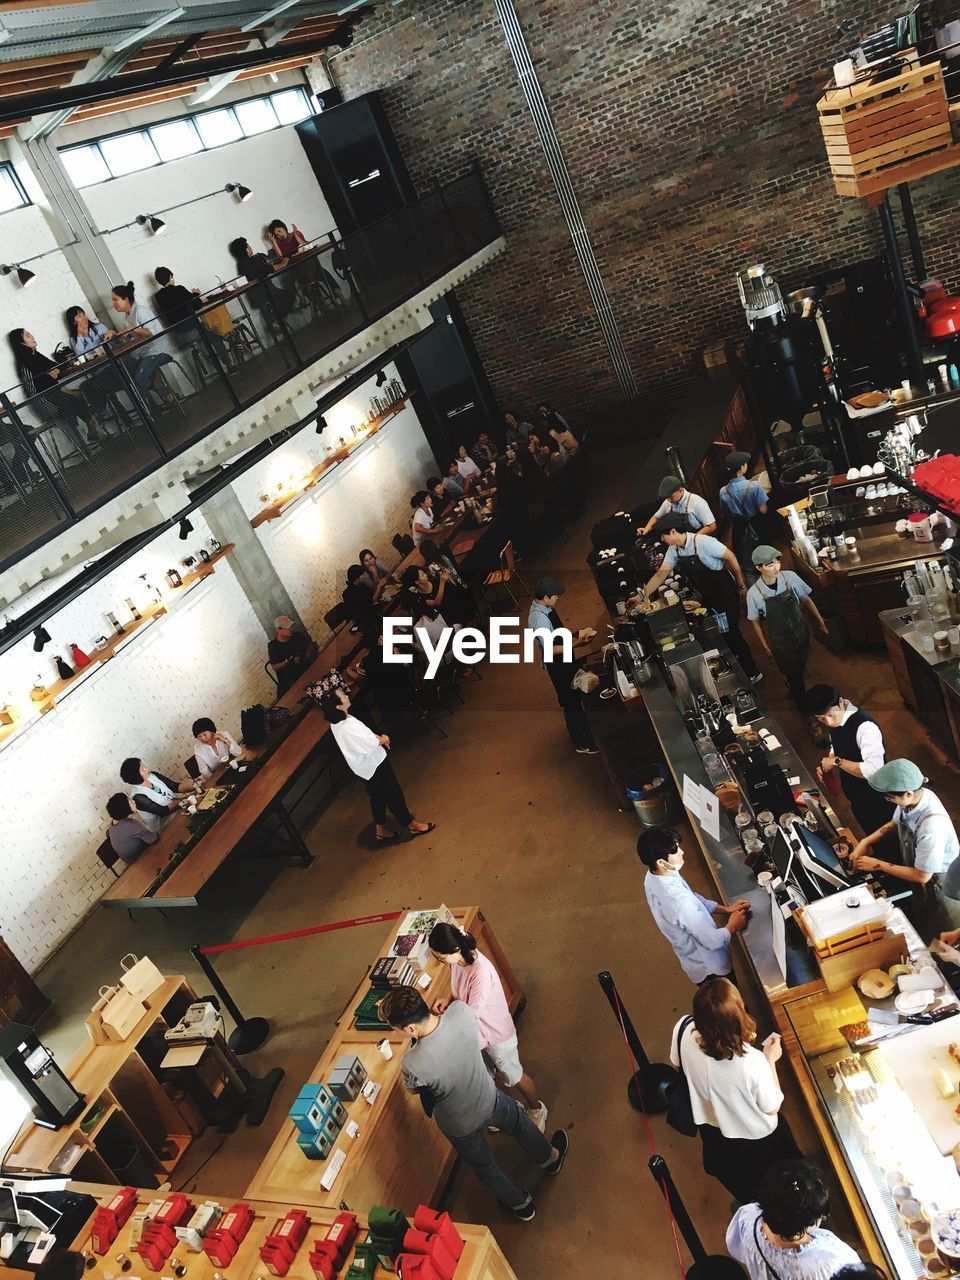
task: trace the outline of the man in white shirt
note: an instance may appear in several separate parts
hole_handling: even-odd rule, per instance
[[[712,976],[731,977],[732,966],[729,956],[729,946],[732,935],[746,927],[750,905],[742,899],[729,906],[706,899],[692,890],[680,873],[685,858],[677,832],[667,827],[654,827],[643,832],[637,841],[637,854],[648,870],[644,881],[645,896],[657,926],[670,943],[686,975],[698,986]],[[714,914],[726,916],[725,924],[719,926],[712,918]]]
[[[376,841],[391,842],[399,836],[386,824],[387,809],[405,827],[413,838],[434,831],[436,823],[416,821],[408,807],[401,787],[387,758],[390,740],[386,734],[378,735],[350,714],[350,699],[341,688],[323,695],[320,706],[348,766],[364,783],[368,793],[375,825]]]
[[[207,782],[216,771],[231,760],[240,758],[243,754],[243,749],[227,731],[218,731],[212,719],[200,718],[193,723],[192,732],[196,742],[194,755],[203,781]]]
[[[711,535],[716,531],[717,525],[716,519],[709,505],[704,498],[687,490],[679,476],[670,475],[663,478],[658,488],[658,495],[662,500],[660,505],[649,518],[645,525],[637,529],[638,536],[646,536],[654,526],[657,520],[667,516],[679,516],[685,519],[687,531]]]
[[[433,502],[433,496],[426,490],[420,490],[411,497],[411,506],[414,512],[411,524],[411,531],[414,544],[418,547],[424,538],[434,525]]]
[[[870,834],[893,819],[893,804],[870,785],[870,780],[885,763],[885,746],[880,726],[864,711],[852,703],[831,686],[821,684],[809,689],[806,698],[806,711],[829,731],[832,752],[823,758],[817,772],[818,779],[825,785],[827,776],[833,771],[860,827],[865,834]]]

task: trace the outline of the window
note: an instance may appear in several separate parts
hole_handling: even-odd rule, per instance
[[[222,109],[204,113],[196,117],[197,125],[205,146],[209,148],[223,145],[241,138],[243,134],[232,109]]]
[[[23,207],[31,203],[12,166],[3,162],[0,166],[0,212],[8,211],[16,208]]]
[[[157,152],[148,134],[143,132],[125,134],[103,139],[99,144],[101,153],[111,173],[116,177],[148,168],[159,163]]]
[[[296,88],[291,90],[283,91],[273,94],[271,100],[281,125],[296,123],[309,117],[312,113],[310,105],[305,93],[302,89]]]
[[[234,108],[241,127],[246,136],[251,136],[277,127],[278,121],[271,100],[264,98],[243,102],[237,103]]]
[[[106,181],[111,175],[97,145],[91,145],[66,149],[60,152],[60,156],[72,183],[77,189]]]
[[[71,181],[78,189],[227,144],[308,118],[315,112],[305,89],[293,88],[179,118],[140,130],[114,134],[89,143],[62,149],[59,153]],[[30,203],[10,166],[0,163],[0,211]],[[8,168],[11,186],[6,184],[3,175]]]
[[[191,117],[183,120],[177,120],[150,128],[149,133],[161,161],[171,161],[203,150],[203,144],[198,134],[195,122]]]

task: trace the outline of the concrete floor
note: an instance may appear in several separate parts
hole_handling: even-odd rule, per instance
[[[283,869],[270,884],[257,883],[245,869],[222,901],[200,908],[129,921],[124,913],[93,914],[38,976],[56,1004],[41,1030],[63,1062],[83,1037],[81,1021],[99,984],[114,978],[123,952],[148,953],[166,972],[184,972],[204,991],[187,948],[419,904],[480,904],[493,925],[529,999],[520,1029],[523,1058],[550,1109],[550,1125],[564,1125],[571,1134],[571,1153],[563,1175],[537,1193],[538,1215],[532,1225],[510,1222],[470,1176],[458,1175],[448,1206],[457,1219],[490,1224],[520,1278],[562,1275],[584,1280],[601,1272],[611,1280],[659,1280],[677,1267],[674,1239],[647,1165],[650,1149],[643,1119],[626,1104],[629,1057],[595,975],[609,968],[651,1057],[663,1059],[673,1022],[690,1007],[691,987],[647,914],[636,853],[637,819],[618,812],[600,760],[572,753],[549,681],[537,668],[485,667],[483,683],[466,686],[467,705],[443,722],[450,736],[399,754],[396,768],[416,813],[439,824],[431,837],[376,854],[357,847],[357,834],[370,818],[361,786],[347,787],[307,836],[317,859],[309,870]],[[255,1072],[282,1064],[287,1077],[262,1128],[241,1128],[216,1149],[219,1135],[204,1135],[174,1174],[173,1186],[239,1197],[278,1129],[290,1102],[322,1051],[332,1025],[388,929],[380,924],[223,956],[217,966],[245,1013],[269,1016],[273,1030],[265,1046],[245,1060]],[[946,799],[956,773],[899,701],[886,661],[874,654],[831,655],[815,644],[810,677],[835,682],[882,721],[890,753],[915,757]],[[561,615],[572,626],[605,623],[584,559],[592,521],[619,505],[628,481],[648,456],[660,467],[660,448],[641,442],[601,455],[593,462],[597,480],[587,516],[546,562],[521,566],[529,582],[547,568],[568,584]],[[722,1252],[730,1197],[700,1170],[698,1143],[679,1137],[658,1118],[650,1127],[709,1250]],[[767,692],[786,732],[813,766],[820,755],[783,693],[779,676],[767,667]],[[816,1154],[816,1138],[797,1105],[787,1069],[788,1113],[803,1149]],[[698,856],[690,857],[686,870],[695,888],[706,888]],[[494,1138],[510,1165],[513,1145]],[[842,1206],[833,1225],[847,1234]]]

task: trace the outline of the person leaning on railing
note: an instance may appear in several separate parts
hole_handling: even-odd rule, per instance
[[[61,414],[67,421],[64,425],[68,428],[82,418],[86,424],[88,444],[99,438],[99,425],[94,411],[75,388],[59,386],[59,380],[64,371],[51,358],[39,352],[35,336],[25,328],[15,328],[8,333],[8,339],[16,364],[18,376],[29,394],[42,395],[43,399],[36,404],[38,416],[46,418]]]
[[[269,282],[273,304],[281,317],[285,316],[295,307],[296,295],[294,289],[270,280],[276,270],[280,270],[288,265],[288,258],[282,257],[272,264],[264,253],[255,253],[252,247],[244,237],[238,237],[230,242],[229,250],[236,263],[238,271],[249,283]]]

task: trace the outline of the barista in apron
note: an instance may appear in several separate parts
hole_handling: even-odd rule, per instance
[[[658,495],[663,501],[650,517],[644,526],[638,528],[637,532],[640,537],[648,535],[658,521],[667,517],[676,517],[681,521],[675,526],[683,531],[701,532],[709,536],[716,531],[716,520],[709,505],[704,498],[687,490],[680,478],[670,474],[662,480],[658,488]]]
[[[792,571],[781,571],[780,552],[768,545],[761,545],[752,551],[751,560],[761,575],[747,593],[747,619],[752,622],[763,649],[775,662],[785,677],[793,701],[802,712],[805,705],[805,688],[804,675],[809,647],[809,630],[803,614],[804,609],[813,617],[821,635],[827,635],[827,628],[813,600],[810,587]]]
[[[750,554],[761,540],[756,517],[767,513],[767,493],[757,481],[746,479],[746,471],[751,459],[748,452],[731,452],[725,460],[730,480],[720,491],[719,496],[722,505],[729,515],[731,522],[731,545],[740,565],[745,568],[749,563]]]
[[[893,820],[894,807],[890,801],[871,787],[869,780],[885,761],[885,746],[879,726],[868,714],[841,696],[835,688],[821,684],[807,691],[805,710],[829,731],[832,753],[823,759],[817,771],[818,779],[824,784],[824,775],[833,771],[862,831],[868,835]],[[892,833],[884,846],[894,843]]]
[[[943,931],[960,927],[960,898],[953,896],[960,893],[960,844],[953,823],[938,797],[924,785],[927,780],[917,765],[907,759],[896,759],[885,764],[870,777],[869,785],[896,806],[892,819],[859,842],[851,852],[851,862],[857,871],[878,871],[910,883],[914,890],[904,909],[925,942],[929,942]],[[903,864],[890,863],[874,856],[868,851],[893,830],[899,838]]]
[[[158,832],[179,806],[180,801],[184,796],[194,794],[193,787],[181,791],[177,783],[164,775],[151,771],[140,758],[127,758],[122,764],[120,773],[122,780],[131,787],[131,800],[142,822],[153,832]]]
[[[668,547],[660,569],[645,586],[644,595],[648,597],[659,587],[675,566],[679,566],[706,607],[726,615],[727,625],[726,641],[752,684],[762,679],[749,648],[739,629],[740,596],[745,590],[742,572],[732,552],[716,539],[708,535],[683,531],[681,516],[667,516],[657,521],[654,532]]]

